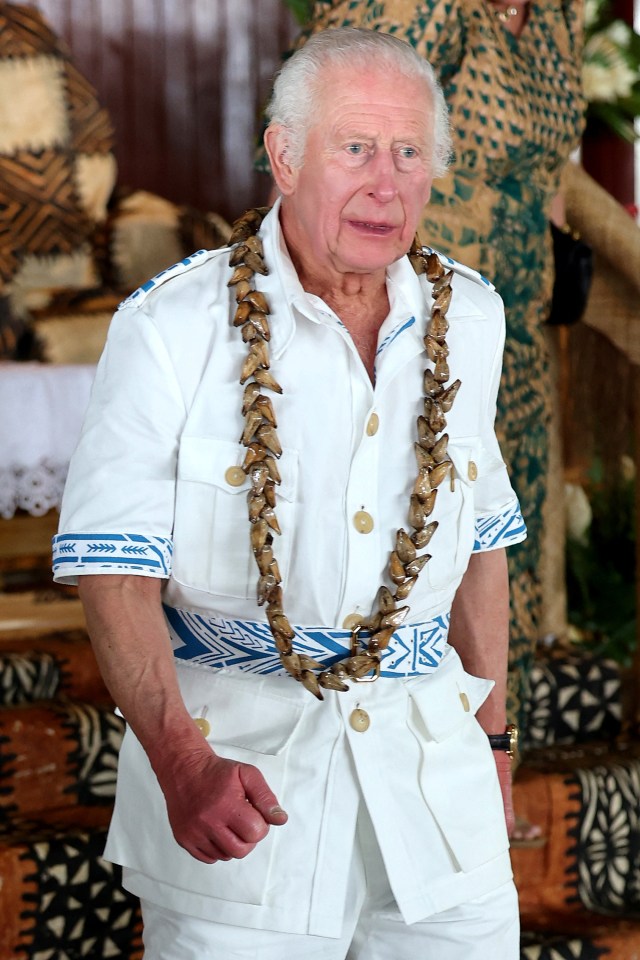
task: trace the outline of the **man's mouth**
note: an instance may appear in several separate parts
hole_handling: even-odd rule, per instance
[[[396,229],[394,225],[383,223],[376,223],[368,221],[354,220],[350,220],[350,223],[353,228],[359,231],[379,236],[386,236],[390,234]]]

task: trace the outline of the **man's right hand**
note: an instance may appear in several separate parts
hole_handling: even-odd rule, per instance
[[[245,858],[268,833],[270,825],[283,825],[287,820],[287,815],[279,805],[277,799],[256,767],[219,757],[207,748],[180,757],[180,767],[164,772],[158,770],[158,778],[165,797],[170,823],[176,841],[195,858],[206,863]]]
[[[216,756],[202,736],[185,707],[177,679],[172,646],[161,604],[161,580],[151,577],[112,574],[79,577],[79,589],[95,654],[107,687],[148,756],[165,797],[170,822],[176,841],[195,858],[206,863],[245,857],[268,832],[270,825],[283,825],[288,818],[257,768]]]

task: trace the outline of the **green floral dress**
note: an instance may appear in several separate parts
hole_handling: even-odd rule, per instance
[[[451,114],[455,156],[447,175],[435,183],[423,220],[422,241],[479,270],[494,283],[506,303],[507,333],[497,430],[528,529],[527,541],[509,550],[512,619],[509,715],[520,716],[526,692],[526,677],[539,632],[541,597],[539,573],[547,471],[547,440],[551,398],[549,366],[543,328],[553,277],[551,241],[548,229],[549,206],[558,189],[561,169],[578,143],[583,124],[584,105],[579,81],[584,12],[582,0],[531,0],[527,22],[518,38],[507,31],[488,0],[321,0],[315,4],[313,20],[301,38],[324,28],[351,25],[385,31],[407,40],[432,63],[442,83]]]

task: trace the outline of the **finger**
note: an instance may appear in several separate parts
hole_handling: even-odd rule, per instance
[[[288,815],[284,809],[277,804],[271,808],[267,813],[263,815],[268,823],[272,825],[279,826],[284,825],[288,819]]]
[[[225,854],[217,845],[211,844],[205,850],[202,845],[188,851],[194,858],[204,863],[210,864],[221,861],[228,861],[232,859],[229,855]]]
[[[214,839],[204,838],[190,845],[181,844],[191,855],[202,862],[209,863],[220,861],[228,861],[232,859],[242,859],[255,849],[256,843],[244,843],[231,829],[223,828],[217,831]]]
[[[232,828],[228,827],[219,830],[213,842],[222,853],[229,859],[242,859],[255,849],[257,842],[245,842],[238,836]]]
[[[281,808],[275,795],[270,789],[259,770],[254,767],[246,766],[240,768],[239,773],[247,798],[252,806],[259,812],[267,824],[280,825],[286,823],[289,815]]]
[[[178,844],[196,859],[206,863],[212,863],[218,861],[227,861],[231,859],[242,859],[255,848],[256,842],[246,841],[237,835],[235,831],[226,824],[221,822],[207,824],[203,822],[198,829],[193,829],[188,833],[174,835]],[[253,810],[253,816],[259,820],[263,831],[267,832],[268,828],[258,813]],[[246,801],[242,801],[243,805],[252,810]]]
[[[221,860],[228,860],[232,858],[214,842],[205,837],[198,840],[182,840],[176,838],[179,845],[194,858],[205,863],[212,863]]]
[[[234,858],[226,852],[216,843],[212,841],[208,844],[204,840],[197,849],[196,858],[208,863],[221,862],[227,862]]]
[[[247,799],[228,813],[227,825],[241,842],[255,845],[266,836],[269,830],[269,825],[261,814]]]

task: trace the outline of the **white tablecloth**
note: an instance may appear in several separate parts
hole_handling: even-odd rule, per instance
[[[0,363],[0,517],[11,518],[19,507],[36,516],[42,515],[52,508],[59,506],[70,457],[77,443],[95,372],[95,365],[55,365],[32,363]]]

